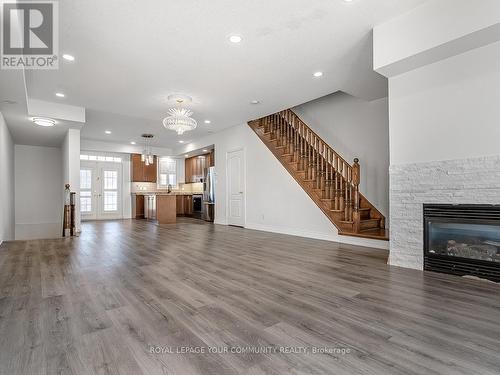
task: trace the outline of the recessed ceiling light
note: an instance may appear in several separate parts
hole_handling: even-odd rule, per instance
[[[206,149],[201,150],[204,152],[208,152],[208,150]]]
[[[186,141],[183,140],[179,140],[178,142],[182,144]]]
[[[34,123],[37,125],[45,127],[50,127],[55,125],[55,120],[48,118],[47,118],[36,117],[32,118],[33,123]]]
[[[242,41],[242,37],[239,35],[232,35],[229,37],[229,41],[236,44],[241,42]]]
[[[204,122],[205,124],[209,124],[212,122],[209,120],[205,120]]]
[[[65,60],[70,61],[74,61],[75,59],[75,57],[71,55],[67,54],[63,54],[63,56],[62,56]]]
[[[135,141],[131,141],[130,144],[132,145],[136,145],[136,142]]]
[[[261,102],[258,100],[253,100],[249,103],[256,105],[254,104],[258,104]]]
[[[60,92],[58,92],[54,94],[58,97],[64,98],[65,96],[65,94]]]
[[[319,77],[323,76],[323,72],[319,71],[317,72],[316,72],[312,75],[315,77]]]
[[[189,154],[186,154],[185,156],[186,158],[189,157]]]
[[[107,130],[106,129],[105,134],[109,134],[108,135],[112,133],[111,131]]]

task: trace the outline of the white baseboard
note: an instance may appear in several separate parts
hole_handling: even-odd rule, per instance
[[[320,232],[306,231],[294,228],[273,226],[259,223],[247,223],[245,228],[250,229],[283,234],[322,240],[353,245],[368,247],[385,250],[389,250],[389,241],[385,241],[372,239],[339,235],[337,231],[333,228],[331,233],[324,233]]]

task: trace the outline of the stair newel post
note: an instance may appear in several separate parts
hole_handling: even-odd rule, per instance
[[[356,233],[359,233],[360,229],[360,221],[361,221],[359,209],[360,198],[359,195],[360,173],[360,168],[359,159],[355,157],[352,172],[352,182],[354,189],[354,204],[353,221],[354,223],[353,228]]]

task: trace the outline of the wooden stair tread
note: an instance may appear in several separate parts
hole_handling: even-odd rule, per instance
[[[300,149],[295,143],[294,129],[289,129],[293,126],[287,119],[297,117],[292,111],[280,112],[265,118],[268,124],[278,118],[280,119],[280,131],[265,131],[266,126],[262,119],[251,121],[248,124],[256,134],[303,189],[337,228],[340,235],[385,240],[389,239],[388,230],[379,227],[385,223],[385,219],[381,214],[359,191],[353,193],[359,195],[359,203],[364,207],[359,209],[359,222],[354,221],[356,216],[349,217],[350,220],[344,220],[346,211],[331,209],[336,198],[320,198],[332,189],[332,183],[340,178],[341,183],[348,182],[354,184],[352,175],[349,169],[344,173],[345,168],[337,169],[338,164],[334,165],[332,161],[327,161],[323,155],[316,152],[329,147],[317,134],[298,118],[298,122],[307,129],[314,137],[302,137]],[[335,151],[330,148],[331,151],[346,168],[354,168],[358,166],[357,161],[353,167],[340,157]],[[316,178],[306,178],[311,167]],[[332,167],[335,174],[327,173]],[[309,139],[314,139],[314,145],[309,143]],[[311,151],[315,153],[311,159]],[[324,187],[317,187],[320,183]],[[327,180],[325,175],[329,175]],[[352,195],[350,199],[355,199]],[[303,154],[301,150],[307,153]]]

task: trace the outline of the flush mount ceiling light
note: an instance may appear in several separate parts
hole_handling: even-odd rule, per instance
[[[34,123],[39,126],[47,127],[51,127],[55,125],[55,120],[48,118],[47,118],[36,117],[32,118],[33,123]]]
[[[185,108],[180,107],[182,103],[184,102],[184,98],[177,98],[176,101],[179,106],[178,108],[172,108],[168,110],[169,116],[163,119],[163,125],[166,129],[176,131],[178,135],[182,135],[187,131],[191,131],[197,128],[197,122],[192,118],[193,112]]]
[[[65,94],[60,92],[58,92],[54,94],[58,97],[63,98],[65,97]]]
[[[323,72],[319,71],[317,72],[316,72],[312,75],[317,78],[318,78],[323,76]]]
[[[68,61],[72,61],[71,62],[75,60],[75,57],[71,55],[67,54],[63,54],[62,58]]]
[[[112,133],[111,131],[107,130],[106,129],[105,134],[107,134],[108,135]]]
[[[239,35],[233,34],[235,35],[230,35],[229,37],[229,41],[232,43],[238,44],[239,43],[242,41],[242,37]]]

